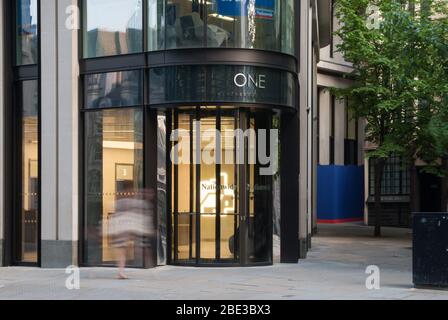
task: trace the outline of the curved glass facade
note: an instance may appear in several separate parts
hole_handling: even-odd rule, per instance
[[[83,261],[88,265],[110,265],[124,248],[117,246],[113,220],[121,215],[123,201],[140,201],[141,194],[157,194],[157,198],[148,199],[145,215],[157,220],[157,243],[146,244],[143,234],[138,234],[126,249],[128,266],[147,267],[161,263],[202,266],[213,265],[264,265],[273,263],[273,172],[265,175],[278,158],[279,136],[274,124],[280,112],[294,112],[297,107],[297,89],[296,60],[273,52],[295,55],[295,0],[83,0],[84,43],[84,59],[131,54],[137,55],[121,58],[87,60],[82,67],[83,90],[82,109],[84,128],[84,213]],[[224,52],[229,48],[269,51],[265,52],[244,51],[241,59],[235,50]],[[223,48],[223,50],[193,50],[161,52],[189,48]],[[148,56],[143,52],[156,52]]]
[[[124,0],[84,0],[84,58],[88,58],[124,54],[182,48],[238,48],[274,51],[295,55],[295,0],[289,0]],[[143,9],[147,8],[147,19],[143,18]],[[146,37],[146,49],[144,43],[144,37]],[[145,19],[147,26],[142,26]]]

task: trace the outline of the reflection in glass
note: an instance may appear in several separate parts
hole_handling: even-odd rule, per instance
[[[154,68],[150,69],[150,104],[158,104],[179,102],[202,101],[206,99],[205,93],[206,77],[205,68],[202,66],[176,66],[174,67],[168,67]]]
[[[167,236],[167,205],[166,201],[167,197],[167,188],[166,155],[167,146],[166,143],[166,117],[163,112],[159,112],[158,117],[157,149],[157,190],[158,234],[158,265],[162,265],[166,264]]]
[[[223,65],[197,66],[184,65],[186,66],[176,66],[151,68],[149,73],[150,95],[149,103],[153,105],[160,104],[194,102],[204,101],[222,103],[236,103],[240,102],[269,104],[277,106],[295,107],[296,91],[297,84],[293,74],[286,71],[260,67]],[[235,85],[235,75],[241,75],[237,79],[242,86]]]
[[[235,139],[234,135],[235,125],[235,119],[233,116],[229,117],[222,116],[221,119],[221,159],[220,204],[220,255],[221,259],[233,259],[237,251],[234,242],[229,241],[238,229],[238,221],[236,197],[236,173],[235,166],[232,164],[235,157]]]
[[[39,121],[38,102],[38,81],[22,81],[20,91],[22,96],[21,107],[22,107],[21,130],[22,141],[21,152],[21,175],[22,179],[21,186],[21,208],[19,229],[17,235],[19,238],[16,259],[21,262],[26,262],[37,263],[38,259],[38,245],[39,193],[39,133],[38,125]]]
[[[142,111],[138,109],[128,109],[124,110],[109,110],[86,113],[85,132],[85,147],[86,197],[85,242],[86,256],[88,264],[110,264],[115,261],[117,253],[108,234],[109,229],[108,222],[115,211],[116,201],[129,190],[136,192],[141,191],[143,184],[143,126]],[[127,259],[132,266],[143,266],[142,248],[132,243]]]
[[[201,146],[200,147],[202,158],[200,169],[200,237],[201,245],[200,258],[205,259],[216,259],[216,221],[217,217],[216,198],[218,186],[216,176],[216,117],[208,117],[206,118],[201,118],[200,129]]]
[[[17,8],[16,17],[17,21],[16,26],[17,26],[16,33],[16,64],[21,65],[38,64],[38,7],[37,0],[19,0],[17,3]]]
[[[270,129],[272,120],[270,113],[263,112],[245,113],[250,120],[247,127],[253,130],[246,134],[245,152],[250,156],[251,165],[241,166],[236,163],[236,133],[239,114],[244,111],[237,112],[234,108],[203,107],[199,109],[173,111],[173,129],[182,129],[172,146],[177,150],[173,155],[179,154],[172,166],[173,186],[172,190],[173,204],[172,216],[173,254],[173,262],[189,264],[226,263],[238,263],[240,257],[240,246],[248,247],[245,252],[248,263],[272,263],[272,178],[268,176],[261,176],[260,171],[262,167],[256,159],[257,143],[260,137],[256,137],[256,129]],[[239,191],[240,174],[245,175],[247,190]],[[239,238],[243,233],[241,228],[248,229],[243,242]],[[238,200],[247,201],[248,206],[242,208]],[[200,161],[194,161],[196,151],[201,157]],[[239,221],[240,215],[244,215],[244,220]],[[199,115],[200,122],[194,122]],[[194,254],[199,246],[198,254]],[[195,140],[198,139],[198,149]]]
[[[141,52],[143,48],[142,25],[142,0],[84,0],[84,58],[88,58],[115,55],[134,53]]]
[[[280,26],[280,17],[281,11],[280,6],[283,0],[262,0],[224,1],[213,0],[207,2],[207,47],[227,47],[270,50],[276,51],[280,51],[280,38],[281,33]]]
[[[177,177],[177,181],[175,185],[175,194],[177,197],[175,201],[174,214],[173,220],[177,226],[177,259],[188,260],[195,258],[196,244],[195,231],[196,219],[193,213],[196,211],[195,194],[195,182],[196,169],[191,160],[192,154],[191,150],[193,136],[191,133],[191,128],[193,124],[194,115],[189,113],[181,113],[176,120],[176,124],[175,128],[179,131],[179,135],[178,144],[187,146],[188,149],[180,148],[178,155],[178,165],[172,167],[176,171],[172,176]]]
[[[268,175],[261,175],[260,170],[263,166],[260,164],[258,159],[255,164],[249,165],[249,185],[248,189],[249,197],[249,219],[248,223],[249,237],[248,241],[249,253],[249,261],[255,263],[259,262],[272,261],[272,200],[273,196],[272,187],[272,176]],[[259,130],[263,129],[267,130],[271,129],[272,119],[270,113],[254,113],[250,115],[250,128],[254,130],[257,134],[255,139],[249,139],[249,149],[251,153],[255,153],[260,146],[260,143],[266,143],[266,147],[270,146],[269,135],[267,135],[269,141],[260,141]],[[267,148],[267,155],[272,151]]]
[[[166,0],[166,15],[165,24],[166,46],[167,49],[201,47],[204,45],[204,39],[205,29],[203,18],[203,13],[204,9],[201,1],[197,0],[185,1],[187,0]]]
[[[148,50],[151,51],[163,50],[165,47],[164,39],[165,40],[164,34],[165,30],[164,26],[165,8],[165,0],[148,0]]]
[[[281,51],[285,53],[293,55],[296,53],[295,46],[296,41],[295,37],[296,37],[295,4],[295,0],[281,0],[282,4],[282,44]]]
[[[141,105],[142,101],[142,80],[141,71],[125,71],[121,72],[118,72],[95,74],[85,76],[86,108],[104,108]]]

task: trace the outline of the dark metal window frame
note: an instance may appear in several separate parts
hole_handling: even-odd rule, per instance
[[[174,197],[174,209],[167,211],[167,237],[170,241],[167,246],[169,264],[183,266],[210,267],[259,266],[271,265],[273,261],[272,234],[269,238],[268,248],[270,248],[268,261],[262,262],[251,262],[247,261],[246,243],[245,245],[248,224],[243,223],[250,217],[249,203],[249,193],[245,187],[250,177],[250,170],[249,165],[235,164],[234,168],[235,182],[238,186],[238,190],[244,190],[235,199],[235,223],[235,234],[239,229],[239,248],[234,247],[234,259],[220,259],[220,245],[221,241],[220,232],[220,197],[216,196],[216,205],[217,209],[215,225],[215,250],[216,259],[206,259],[199,257],[200,249],[200,232],[201,224],[199,208],[200,202],[200,184],[201,164],[190,165],[190,215],[194,215],[195,219],[190,216],[190,259],[179,259],[177,255],[178,240],[177,236],[178,214],[179,216],[177,196],[179,180],[178,175],[178,166],[171,164],[167,156],[167,171],[175,175],[168,178],[167,183],[168,193]],[[246,115],[255,111],[236,105],[234,109],[221,109],[229,104],[211,104],[216,109],[210,110],[204,110],[200,108],[208,106],[193,104],[190,109],[182,110],[177,109],[180,105],[173,106],[167,112],[173,120],[174,127],[167,130],[167,136],[171,135],[171,130],[178,128],[178,115],[184,113],[194,117],[197,122],[209,114],[216,118],[216,130],[220,128],[221,124],[220,119],[227,111],[233,114],[235,121],[235,128],[244,130],[250,127],[250,118]],[[220,185],[220,164],[215,164],[216,185]],[[195,239],[195,258],[192,254],[193,235]],[[193,199],[192,185],[196,187],[195,194],[197,198]],[[268,229],[272,231],[272,217],[271,215]],[[245,160],[249,159],[246,148]],[[269,209],[272,215],[272,200]],[[192,234],[193,219],[195,234]],[[237,201],[242,198],[246,201]],[[194,172],[196,177],[191,177]],[[217,141],[217,146],[221,143]],[[172,148],[167,148],[168,152]],[[235,252],[239,252],[238,257]],[[174,180],[174,186],[171,185]],[[173,216],[175,221],[171,220]],[[174,145],[170,142],[170,146]],[[190,149],[190,157],[192,153]]]
[[[402,160],[397,157],[392,156],[388,159],[384,169],[382,181],[381,192],[381,196],[406,196],[410,194],[410,173],[408,168],[403,166]],[[372,196],[374,195],[374,186],[375,182],[374,175],[375,177],[374,161],[369,159],[369,195]],[[389,177],[385,174],[388,172],[399,174],[397,179],[388,179]],[[398,189],[393,182],[393,180],[398,183]],[[399,170],[392,170],[398,166]],[[395,189],[398,192],[389,192]]]
[[[337,0],[329,0],[331,1],[330,20],[330,58],[334,58],[334,50],[335,52],[334,44],[334,40],[335,34],[334,36],[335,29],[334,31],[335,13],[335,1]]]
[[[41,189],[41,123],[41,62],[41,28],[38,27],[38,43],[37,47],[38,53],[38,63],[29,65],[16,65],[17,53],[17,31],[17,17],[18,0],[4,2],[5,35],[6,45],[5,63],[6,89],[5,103],[6,107],[5,139],[6,143],[5,170],[4,174],[6,187],[5,196],[5,240],[4,265],[31,266],[41,266],[41,261]],[[38,145],[38,170],[39,174],[38,183],[38,189],[39,197],[38,201],[37,230],[37,263],[19,261],[17,255],[20,225],[21,199],[21,165],[22,161],[21,140],[21,114],[20,110],[21,96],[18,88],[23,81],[35,80],[38,84]],[[37,0],[38,25],[41,21],[41,3]],[[17,145],[20,140],[20,147]]]

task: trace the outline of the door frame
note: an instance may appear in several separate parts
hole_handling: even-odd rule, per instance
[[[235,235],[238,229],[239,243],[238,251],[234,250],[234,259],[228,261],[217,259],[200,259],[201,245],[200,233],[201,225],[200,214],[190,212],[190,260],[179,260],[177,255],[178,235],[176,231],[178,227],[178,189],[179,185],[178,176],[178,165],[173,168],[169,156],[166,165],[168,173],[173,174],[168,181],[168,192],[174,199],[167,198],[167,209],[167,223],[168,227],[167,236],[173,243],[168,242],[167,251],[167,263],[172,265],[204,267],[263,266],[273,264],[272,232],[272,202],[270,206],[269,222],[270,230],[268,245],[269,249],[269,261],[263,262],[250,262],[248,254],[249,221],[250,217],[249,202],[249,192],[246,185],[250,179],[248,175],[250,171],[248,162],[249,156],[248,148],[244,147],[245,164],[235,164],[235,178],[239,189],[235,196],[236,208],[238,208]],[[179,127],[179,114],[184,112],[190,115],[190,131],[192,127],[192,120],[199,121],[209,112],[202,110],[207,104],[188,105],[185,110],[178,108],[184,105],[177,105],[166,109],[166,119],[172,119],[172,125],[167,125],[167,145],[167,155],[170,155],[170,149],[174,145],[170,140],[171,132]],[[235,129],[245,130],[250,128],[248,113],[253,109],[236,105],[233,109],[229,109],[235,119]],[[195,209],[200,208],[200,183],[195,184],[191,177],[195,171],[194,181],[200,181],[200,164],[193,165],[191,160],[191,167],[196,166],[194,171],[190,168],[190,187],[195,186],[196,199],[192,199],[193,195],[190,195],[190,209],[192,209],[192,203],[195,202]],[[216,254],[219,258],[220,250],[220,197],[216,196],[216,223],[215,236]],[[209,111],[216,117],[216,129],[221,130],[221,118],[226,110],[219,104],[213,104],[214,109]],[[220,164],[216,164],[216,184],[220,185],[220,175],[221,171]],[[195,237],[195,258],[191,254],[191,236]],[[192,226],[194,222],[196,234],[192,234]],[[192,222],[192,213],[197,219]],[[256,110],[267,110],[258,106]],[[190,146],[194,135],[190,135]],[[247,137],[243,143],[247,146]],[[238,145],[235,140],[235,151]],[[192,159],[192,149],[189,155]],[[219,141],[217,147],[221,148]]]

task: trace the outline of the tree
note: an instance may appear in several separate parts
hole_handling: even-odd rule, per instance
[[[443,149],[441,136],[434,133],[442,133],[434,118],[434,114],[440,114],[440,120],[445,113],[439,111],[447,107],[440,100],[446,90],[446,65],[440,65],[446,58],[447,31],[446,26],[447,1],[429,0],[413,1],[395,0],[336,0],[336,14],[342,26],[335,32],[342,40],[337,49],[353,64],[353,71],[349,76],[353,81],[353,86],[346,89],[333,89],[334,94],[342,98],[348,98],[349,105],[355,117],[366,119],[366,140],[375,145],[376,149],[367,152],[366,156],[374,162],[375,174],[374,200],[375,204],[375,236],[381,236],[381,188],[384,169],[387,159],[393,155],[403,158],[408,164],[415,168],[415,158],[422,158],[432,164],[436,163]],[[411,182],[411,198],[415,199],[415,173]],[[433,18],[437,14],[438,19]]]

